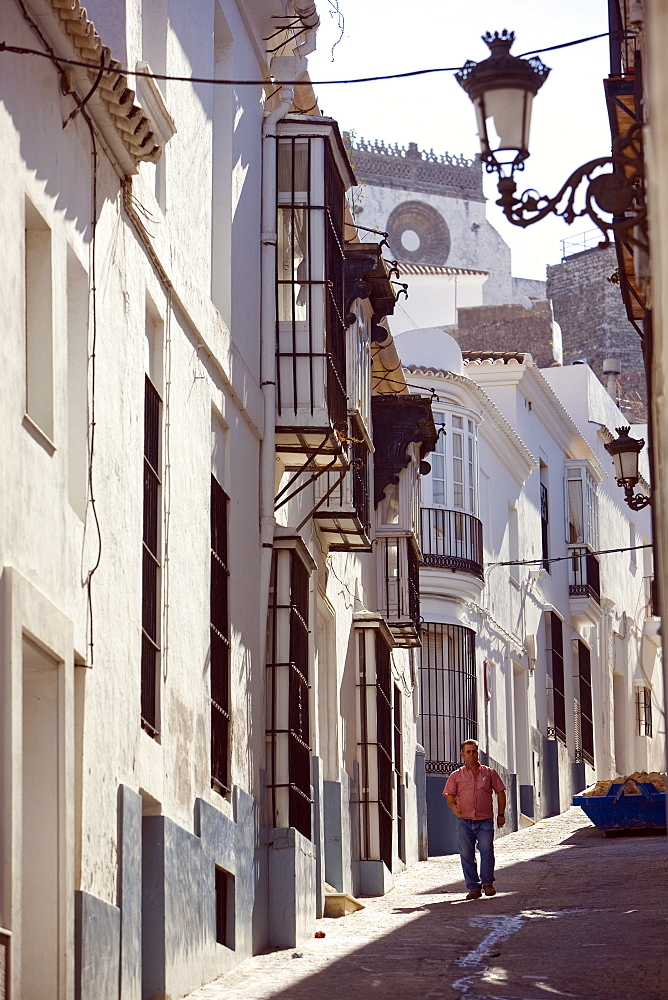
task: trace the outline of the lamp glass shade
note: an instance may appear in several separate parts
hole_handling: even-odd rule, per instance
[[[484,92],[475,103],[482,154],[484,159],[491,157],[500,165],[508,165],[522,162],[528,155],[529,131],[533,94],[525,89],[507,87],[490,89]]]
[[[619,451],[613,455],[613,459],[615,468],[615,475],[618,480],[627,480],[635,483],[638,478],[638,450],[634,448],[629,450]]]

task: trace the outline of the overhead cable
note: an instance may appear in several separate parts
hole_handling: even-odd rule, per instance
[[[119,66],[108,66],[103,73],[139,77],[147,77],[157,80],[216,85],[245,86],[287,85],[292,86],[320,86],[371,83],[441,73],[459,72],[463,66],[435,67],[381,75],[330,80],[306,80],[302,81],[273,79],[247,80],[172,75],[126,68]],[[609,32],[598,34],[559,44],[536,49],[522,55],[525,56],[542,53],[572,46],[607,37]],[[33,55],[44,58],[52,58],[47,53],[22,46],[13,46],[1,40],[0,51],[16,54]],[[59,56],[58,61],[62,64],[90,69],[99,70],[99,64]]]

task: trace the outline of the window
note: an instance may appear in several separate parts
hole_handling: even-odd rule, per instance
[[[403,779],[402,728],[402,695],[398,686],[394,684],[393,693],[394,750],[394,765],[396,788],[396,819],[398,855],[405,862],[406,857],[405,844],[405,788]]]
[[[591,665],[591,656],[589,648],[580,640],[575,640],[573,644],[577,667],[579,686],[579,711],[580,745],[581,757],[593,767],[594,763],[594,740]]]
[[[434,412],[434,422],[439,433],[435,448],[430,458],[431,470],[425,484],[424,499],[425,505],[437,507],[441,506],[477,514],[478,496],[477,424],[471,419],[458,413]]]
[[[84,520],[87,500],[88,456],[88,276],[72,249],[67,247],[67,392],[68,424],[67,445],[68,463],[68,496],[70,504],[80,519]]]
[[[229,664],[230,636],[228,605],[228,499],[217,479],[212,474],[211,479],[210,522],[211,528],[210,605],[211,744],[211,786],[224,795],[231,789],[230,772],[230,668]]]
[[[563,622],[554,612],[547,612],[545,616],[546,638],[546,646],[549,674],[552,684],[552,718],[548,720],[547,735],[566,743],[566,712],[563,643]]]
[[[158,689],[160,645],[159,641],[160,619],[159,597],[160,591],[160,512],[161,496],[160,459],[161,429],[161,399],[150,378],[145,375],[144,424],[144,486],[143,511],[142,614],[141,685],[141,714],[142,726],[154,737],[158,731]]]
[[[597,487],[595,481],[584,466],[579,465],[567,468],[566,479],[566,511],[567,533],[566,539],[569,544],[584,544],[593,549],[598,548],[598,508]]]
[[[235,877],[221,867],[215,866],[215,903],[216,925],[216,942],[234,950],[235,946]]]
[[[53,412],[53,344],[51,231],[42,217],[27,199],[25,205],[25,300],[26,414],[50,441],[54,435]]]
[[[543,568],[550,573],[549,550],[549,513],[548,490],[548,471],[547,466],[541,459],[540,464],[540,503],[541,525],[541,547],[543,562]]]
[[[295,548],[275,549],[272,565],[269,612],[267,699],[269,747],[268,784],[272,826],[294,828],[311,840],[311,765],[309,695],[309,570]]]
[[[475,636],[472,630],[461,626],[432,623],[422,625],[422,641],[420,671],[421,714],[420,719],[420,741],[425,748],[427,772],[447,774],[460,766],[460,743],[467,739],[478,739],[476,666],[475,661]]]
[[[509,569],[510,578],[518,585],[520,581],[519,554],[519,528],[518,509],[513,505],[508,505],[508,551],[510,564]]]
[[[277,144],[277,322],[278,326],[277,373],[278,416],[299,423],[325,410],[332,424],[345,427],[347,419],[346,356],[346,329],[343,321],[344,299],[343,213],[344,207],[344,188],[328,138],[324,135],[280,135]],[[279,130],[286,131],[291,123],[282,123]],[[300,124],[301,133],[308,126]]]
[[[361,788],[360,792],[361,856],[363,860],[381,860],[392,871],[392,833],[393,811],[392,798],[393,776],[393,721],[390,649],[380,628],[359,628],[357,637],[360,703]]]
[[[636,690],[636,717],[639,736],[652,737],[653,733],[652,716],[652,706],[651,689],[644,687],[638,687]]]

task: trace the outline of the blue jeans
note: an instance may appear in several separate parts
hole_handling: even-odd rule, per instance
[[[462,867],[466,885],[468,891],[481,889],[481,885],[491,885],[494,881],[494,826],[493,819],[473,820],[458,818],[458,842]],[[476,842],[480,855],[480,875],[479,877],[475,854]]]

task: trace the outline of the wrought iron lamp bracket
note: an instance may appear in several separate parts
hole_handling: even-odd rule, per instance
[[[517,226],[525,228],[552,214],[562,218],[568,224],[586,215],[603,234],[602,247],[609,246],[613,236],[646,250],[648,246],[647,235],[647,215],[644,193],[644,167],[642,149],[642,125],[636,122],[627,133],[614,141],[612,155],[591,160],[574,171],[554,197],[543,196],[530,189],[516,197],[517,186],[512,175],[504,177],[501,166],[492,161],[486,163],[487,170],[499,172],[498,189],[500,196],[496,203],[501,207],[508,221]],[[583,208],[576,209],[575,202],[579,189],[586,182]],[[608,165],[613,166],[612,171],[591,176],[600,168]],[[611,215],[611,220],[603,218],[600,213]]]
[[[641,493],[634,494],[633,488],[626,480],[617,480],[618,485],[624,488],[625,501],[631,510],[638,511],[643,509],[651,503],[651,497]]]

